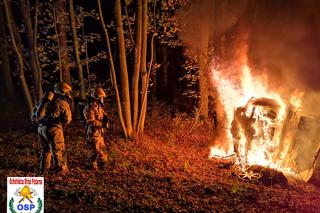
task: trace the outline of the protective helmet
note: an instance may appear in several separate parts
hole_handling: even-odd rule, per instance
[[[54,86],[54,92],[60,94],[64,95],[70,92],[71,92],[72,88],[70,85],[64,82],[58,82],[60,83],[56,83]]]
[[[106,98],[106,94],[104,90],[102,89],[104,88],[98,87],[97,87],[93,89],[91,93],[91,97],[95,98],[96,99],[101,101],[102,103],[103,101],[103,99]]]

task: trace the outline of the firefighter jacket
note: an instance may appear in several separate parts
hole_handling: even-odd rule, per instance
[[[43,125],[48,126],[51,128],[53,127],[62,128],[63,125],[67,125],[71,122],[72,118],[72,115],[68,101],[61,95],[57,94],[56,93],[48,108],[46,117],[47,117],[43,123]]]
[[[86,121],[87,129],[90,132],[86,132],[97,136],[98,132],[97,132],[98,130],[101,135],[103,132],[103,130],[106,124],[105,119],[106,118],[108,117],[103,108],[103,104],[96,100],[92,98],[93,99],[89,100],[84,109],[83,114]]]

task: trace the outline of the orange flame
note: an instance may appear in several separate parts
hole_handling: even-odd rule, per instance
[[[252,97],[259,98],[266,98],[275,100],[279,108],[277,115],[273,120],[265,116],[266,112],[262,109],[249,110],[252,118],[260,122],[254,122],[252,127],[257,135],[261,137],[253,138],[249,150],[247,150],[249,141],[247,139],[243,130],[240,130],[239,137],[236,142],[239,144],[238,153],[238,161],[248,165],[260,165],[280,170],[287,173],[293,173],[289,168],[282,167],[282,161],[288,148],[286,143],[281,145],[282,150],[280,154],[276,151],[279,149],[281,132],[278,130],[282,128],[286,114],[287,107],[292,106],[296,108],[301,107],[301,98],[303,94],[302,92],[298,91],[293,92],[289,97],[282,98],[279,92],[268,89],[266,82],[268,82],[267,76],[257,77],[252,76],[250,68],[247,64],[246,56],[242,61],[240,83],[232,79],[228,74],[229,72],[219,70],[212,66],[210,72],[210,78],[213,84],[216,85],[219,95],[227,117],[227,127],[230,127],[234,117],[234,110],[240,107],[245,106]],[[230,131],[226,131],[227,140],[223,147],[219,146],[211,147],[209,157],[225,157],[231,155],[234,151],[234,139]],[[273,138],[269,136],[273,134]],[[271,130],[275,132],[270,133]]]

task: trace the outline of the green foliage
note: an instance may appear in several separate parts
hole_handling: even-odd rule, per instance
[[[192,99],[196,99],[200,98],[200,95],[198,89],[199,77],[200,79],[199,70],[199,59],[198,55],[194,54],[194,52],[190,49],[186,48],[184,53],[186,58],[182,67],[184,69],[185,73],[183,76],[178,79],[178,80],[182,82],[182,84],[186,86],[187,88],[183,93],[183,95],[187,97]],[[214,52],[213,43],[210,43],[207,57],[212,59]]]
[[[156,37],[158,42],[162,44],[173,48],[181,46],[182,44],[177,34],[177,25],[174,19],[175,12],[184,1],[180,0],[171,0],[167,1],[157,0],[148,0],[148,34],[150,37],[153,33]],[[128,0],[126,3],[125,7],[128,13],[128,19],[124,12],[122,17],[125,37],[126,50],[131,50],[134,46],[130,38],[130,34],[129,30],[131,27],[131,32],[134,34],[136,26],[135,27],[136,15],[136,6],[134,1]],[[114,30],[115,26],[113,21],[107,26]],[[112,38],[111,41],[115,41]]]
[[[176,0],[164,1],[158,0],[156,1],[150,1],[149,6],[148,14],[150,23],[152,23],[149,28],[149,32],[156,32],[157,39],[161,44],[166,45],[172,48],[180,47],[182,44],[177,34],[177,24],[174,18],[175,13],[182,1],[180,0]]]
[[[59,75],[59,48],[57,39],[57,35],[55,31],[55,24],[58,24],[63,19],[67,24],[63,26],[67,32],[70,32],[69,14],[66,9],[64,14],[54,15],[54,10],[57,14],[56,6],[56,2],[52,0],[39,3],[39,12],[40,10],[39,19],[38,44],[37,48],[41,67],[43,71],[43,83],[49,83],[58,79]],[[76,25],[78,36],[80,56],[82,65],[85,65],[88,61],[89,64],[97,63],[103,60],[107,59],[107,53],[103,50],[98,50],[93,53],[90,50],[90,55],[87,60],[85,54],[86,48],[90,48],[90,45],[97,45],[102,41],[100,32],[85,32],[85,22],[89,21],[98,25],[99,27],[98,16],[96,10],[86,11],[82,6],[77,6],[75,11],[76,21]],[[67,42],[68,44],[68,58],[73,59],[73,47],[72,43],[73,41],[70,34],[68,34]],[[75,64],[73,60],[70,60],[69,64],[71,69],[75,68]]]
[[[185,71],[185,74],[180,78],[178,79],[188,88],[184,91],[183,95],[190,98],[194,99],[198,99],[199,97],[199,93],[197,89],[197,86],[199,78],[199,72],[198,70],[199,66],[198,62],[197,57],[187,57],[187,58],[182,66]]]

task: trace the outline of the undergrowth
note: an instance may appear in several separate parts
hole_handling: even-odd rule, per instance
[[[224,167],[220,161],[208,159],[209,145],[212,141],[212,122],[201,120],[183,113],[174,113],[165,105],[155,105],[148,115],[144,135],[134,140],[124,140],[120,135],[120,130],[116,131],[116,135],[106,135],[110,162],[109,166],[103,170],[96,172],[86,169],[87,154],[84,138],[84,130],[80,123],[74,122],[66,129],[65,133],[69,167],[72,173],[65,177],[60,177],[53,174],[45,176],[45,212],[73,212],[104,212],[169,211],[178,212],[182,211],[229,212],[290,212],[294,211],[303,212],[319,212],[320,192],[318,186],[313,184],[292,182],[286,187],[276,184],[266,186],[261,182],[251,182],[243,181],[235,175],[233,167]],[[2,203],[2,209],[6,209],[6,176],[38,176],[37,172],[39,157],[39,146],[37,136],[32,134],[10,142],[0,141],[0,168]],[[317,169],[315,177],[320,173]]]

